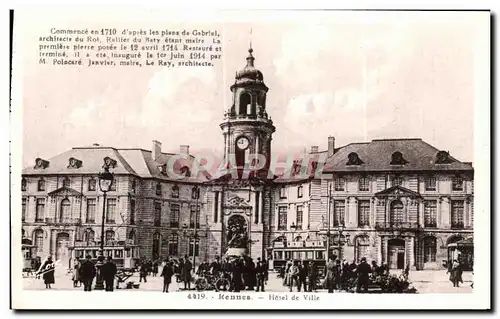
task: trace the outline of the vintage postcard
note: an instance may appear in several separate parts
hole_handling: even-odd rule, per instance
[[[449,309],[490,309],[490,13],[486,11],[220,11],[194,12],[159,10],[57,10],[15,11],[13,28],[11,253],[13,309],[360,309]]]

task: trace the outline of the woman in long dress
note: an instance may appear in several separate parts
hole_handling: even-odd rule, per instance
[[[51,284],[55,284],[54,272],[55,274],[55,265],[53,261],[52,262],[52,257],[49,256],[42,266],[41,265],[40,272],[44,274],[43,275],[42,277],[46,286],[46,289],[51,289]]]

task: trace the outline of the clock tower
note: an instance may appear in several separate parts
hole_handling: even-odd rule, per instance
[[[263,155],[266,160],[264,170],[269,168],[271,153],[271,145],[272,135],[275,131],[275,127],[271,119],[266,112],[266,95],[269,89],[264,83],[263,74],[254,65],[255,58],[252,56],[253,51],[250,47],[245,67],[236,73],[235,82],[230,88],[232,95],[232,105],[224,114],[224,120],[220,125],[223,132],[224,140],[224,162],[228,165],[234,166],[234,160],[239,170],[245,166],[253,157],[248,158],[250,154],[258,154]]]

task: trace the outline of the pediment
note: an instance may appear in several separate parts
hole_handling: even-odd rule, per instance
[[[48,193],[49,196],[82,196],[82,193],[79,192],[71,188],[66,187],[62,187]]]
[[[421,197],[420,193],[411,190],[403,187],[401,186],[394,186],[379,192],[375,194],[375,196],[380,197],[401,197],[405,196],[412,197]]]

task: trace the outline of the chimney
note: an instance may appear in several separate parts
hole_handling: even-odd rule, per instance
[[[101,146],[97,143],[93,143],[92,147],[93,146],[94,147],[98,147]]]
[[[180,145],[180,154],[183,155],[189,155],[189,145]]]
[[[319,148],[319,146],[315,145],[313,146],[311,146],[311,153],[317,153]]]
[[[334,154],[335,148],[335,137],[331,136],[329,136],[328,139],[328,157],[330,157]]]
[[[157,160],[161,153],[161,142],[157,141],[158,140],[153,140],[152,151],[152,156],[153,160]]]

